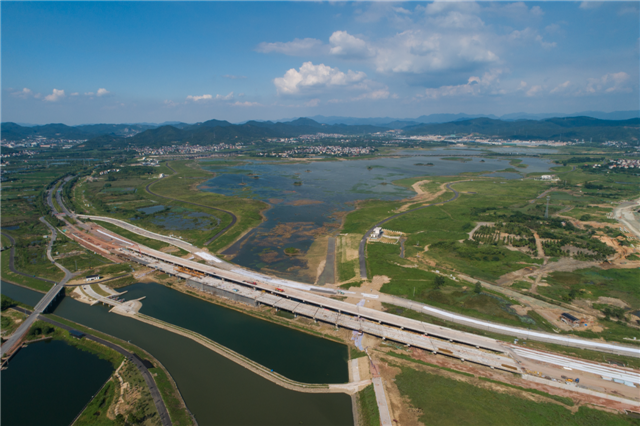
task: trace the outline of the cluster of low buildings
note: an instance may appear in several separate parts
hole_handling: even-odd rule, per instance
[[[219,143],[221,144],[203,146],[187,144],[166,146],[154,148],[155,147],[132,147],[139,155],[154,155],[177,154],[195,154],[213,152],[232,149],[233,150],[242,149],[245,147],[240,143],[233,144],[225,143]]]
[[[32,156],[37,154],[37,152],[36,151],[26,150],[22,150],[12,153],[2,153],[0,154],[0,158],[4,160],[5,159],[12,157],[27,156]],[[3,161],[3,165],[8,165],[9,163],[5,161]]]
[[[367,155],[373,152],[376,149],[369,147],[354,147],[332,146],[311,146],[309,147],[299,147],[281,152],[260,152],[255,155],[266,157],[278,157],[285,158],[312,155],[337,156],[356,156]]]
[[[4,139],[0,140],[0,146],[14,149],[19,148],[57,148],[68,149],[78,144],[85,142],[87,140],[77,140],[65,139],[47,138],[39,136],[29,139],[24,139],[17,141],[12,141]]]
[[[110,169],[106,170],[99,172],[100,177],[101,176],[109,174],[109,173],[118,172],[121,170],[119,169]]]
[[[296,143],[312,142],[327,139],[331,139],[335,142],[340,143],[350,143],[356,141],[361,141],[360,138],[349,137],[345,135],[341,134],[337,134],[317,133],[318,134],[299,135],[301,136],[286,138],[268,138],[263,141],[270,143],[297,144]]]
[[[615,160],[611,159],[608,164],[597,164],[592,167],[597,168],[606,167],[609,169],[614,169],[618,168],[621,169],[640,168],[640,159],[617,159]]]
[[[595,169],[607,168],[611,170],[616,169],[629,169],[640,168],[640,159],[612,159],[607,163],[603,163],[593,164],[590,168]]]

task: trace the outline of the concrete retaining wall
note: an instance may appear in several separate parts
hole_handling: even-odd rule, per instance
[[[255,300],[241,295],[218,288],[201,283],[194,280],[188,279],[186,281],[186,285],[200,291],[231,300],[249,305],[253,307],[258,306]]]

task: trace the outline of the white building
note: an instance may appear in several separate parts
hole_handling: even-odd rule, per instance
[[[383,233],[383,231],[381,227],[375,227],[371,235],[372,238],[376,238],[377,239],[381,237]]]

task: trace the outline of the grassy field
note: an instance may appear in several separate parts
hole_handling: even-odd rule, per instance
[[[16,241],[15,250],[15,266],[18,271],[44,278],[56,281],[60,280],[64,277],[64,273],[49,261],[46,255],[46,250],[50,236],[50,231],[45,225],[38,221],[23,224],[18,230],[11,231],[11,234]],[[5,251],[3,253],[8,255],[9,251]]]
[[[112,264],[109,260],[83,247],[75,241],[71,240],[60,233],[52,248],[52,253],[55,260],[72,272],[89,270],[100,266]]]
[[[403,396],[407,397],[413,407],[422,411],[418,418],[425,424],[452,425],[561,425],[574,426],[627,425],[636,425],[637,421],[627,417],[581,406],[574,414],[563,405],[551,402],[536,402],[506,393],[498,392],[453,379],[401,366],[401,373],[396,376],[395,383]]]
[[[210,250],[219,250],[230,244],[246,231],[260,224],[262,220],[260,212],[268,208],[267,204],[257,200],[241,199],[203,191],[194,191],[195,187],[200,183],[213,177],[213,173],[201,169],[197,163],[179,162],[171,162],[171,167],[179,173],[163,180],[153,186],[153,191],[162,195],[206,206],[210,206],[233,212],[237,218],[237,222],[234,227],[210,245]],[[213,211],[221,218],[221,223],[217,229],[218,231],[228,225],[232,219],[229,215]],[[189,205],[189,208],[211,213],[210,209]],[[211,237],[214,233],[204,237],[203,241]]]
[[[358,400],[359,420],[360,424],[355,426],[380,426],[380,417],[374,390],[372,384],[360,391],[358,395]]]
[[[3,310],[0,319],[1,322],[0,327],[2,331],[2,336],[9,336],[13,333],[20,323],[26,319],[26,315],[20,312],[12,310]],[[3,294],[3,301],[5,296]]]
[[[109,408],[113,403],[116,396],[117,386],[111,378],[103,387],[90,402],[74,424],[80,426],[104,426],[113,425],[115,422],[107,417],[107,413]]]
[[[170,166],[178,172],[175,174],[165,166],[152,169],[152,173],[127,174],[122,176],[118,173],[109,174],[108,178],[100,178],[91,182],[81,182],[73,192],[81,200],[76,200],[76,204],[89,204],[83,208],[89,213],[108,216],[128,221],[151,231],[163,234],[170,232],[196,245],[201,246],[212,237],[231,223],[231,215],[207,207],[209,206],[232,212],[237,216],[238,220],[234,226],[210,245],[209,249],[215,251],[226,247],[247,230],[257,226],[262,220],[260,212],[268,206],[260,201],[225,196],[197,190],[197,185],[213,177],[213,173],[201,169],[198,163],[191,161],[171,161]],[[158,206],[158,211],[146,213],[139,209]],[[159,173],[164,173],[169,176],[160,180],[156,178]],[[145,190],[149,183],[152,192],[162,196],[152,195]],[[139,240],[126,234],[131,240]],[[194,205],[185,202],[200,204]]]
[[[392,280],[382,287],[381,291],[484,319],[548,331],[552,328],[540,315],[533,314],[524,319],[508,309],[502,295],[494,294],[470,295],[449,279],[440,290],[434,288],[435,270],[462,273],[492,282],[509,272],[542,264],[542,259],[538,257],[533,232],[545,238],[544,249],[551,262],[570,256],[580,260],[603,260],[615,252],[593,236],[604,234],[619,238],[622,244],[632,244],[613,229],[596,230],[576,228],[565,219],[557,218],[544,219],[546,198],[536,198],[552,187],[550,213],[559,212],[577,219],[610,222],[606,217],[612,202],[637,196],[629,183],[640,183],[638,176],[613,176],[592,173],[587,169],[560,166],[555,170],[560,181],[551,184],[531,179],[515,180],[469,176],[473,181],[458,182],[454,186],[461,194],[456,201],[411,212],[384,224],[384,228],[405,233],[405,259],[400,258],[398,246],[375,243],[367,244],[367,276],[384,275]],[[595,301],[601,296],[618,298],[630,304],[627,312],[640,307],[634,270],[595,270],[555,273],[546,280],[551,286],[538,288],[541,294],[553,300],[566,302],[576,298],[584,298]],[[398,203],[369,200],[362,203],[345,218],[344,232],[361,235],[375,223],[394,214]],[[415,183],[427,179],[421,186],[427,191],[434,194],[445,182],[458,181],[463,178],[430,176],[399,180],[393,183],[408,188]],[[628,337],[633,331],[613,317],[606,325],[606,339],[618,340]],[[489,236],[493,231],[498,237],[469,241],[468,232],[479,222],[489,222]],[[351,277],[353,267],[347,260],[338,263],[339,276]],[[519,281],[511,288],[521,291],[529,289],[531,284]],[[519,168],[522,162],[518,159],[511,159],[511,165]],[[452,197],[449,192],[440,196],[440,201]],[[421,203],[413,203],[410,208],[419,207]],[[531,319],[538,325],[526,324]],[[578,250],[572,252],[566,246]]]
[[[553,272],[547,278],[547,282],[551,286],[539,288],[539,292],[548,297],[558,300],[562,300],[573,290],[579,294],[579,298],[596,301],[601,296],[617,298],[627,303],[632,310],[640,309],[640,286],[638,286],[638,271],[633,269],[611,269],[605,270],[598,268],[590,268],[577,270],[572,272]]]
[[[31,277],[27,277],[11,272],[9,268],[10,252],[7,250],[1,253],[1,263],[2,279],[23,286],[45,293],[54,285]]]
[[[128,424],[151,426],[161,424],[159,416],[149,390],[143,377],[137,368],[130,362],[125,362],[119,373],[124,382],[128,383],[128,388],[124,395],[127,409],[125,413],[116,416],[115,421],[110,419],[107,415],[110,407],[113,403],[117,403],[120,393],[120,385],[116,378],[112,378],[93,399],[77,420],[76,425],[99,425]]]
[[[368,244],[369,276],[384,275],[391,278],[390,282],[383,285],[381,291],[390,294],[417,301],[463,314],[516,326],[547,331],[550,327],[542,318],[537,321],[530,317],[517,315],[510,305],[514,303],[503,296],[483,290],[482,294],[476,294],[468,283],[461,283],[444,276],[442,286],[438,288],[435,283],[436,277],[442,276],[434,272],[412,267],[412,262],[399,257],[399,247],[395,245],[376,243]]]
[[[460,371],[445,367],[440,366],[422,361],[423,360],[417,360],[406,354],[397,353],[397,352],[390,351],[385,354],[392,356],[396,358],[402,359],[422,365],[429,366],[427,367],[435,368],[453,373],[458,374],[469,377],[476,377],[472,374]]]
[[[162,368],[156,367],[148,370],[154,375],[154,379],[159,389],[172,421],[174,425],[181,426],[194,425],[193,421],[182,401],[175,386]]]

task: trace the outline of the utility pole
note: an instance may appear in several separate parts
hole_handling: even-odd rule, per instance
[[[545,198],[547,198],[547,201],[545,213],[545,219],[549,218],[548,217],[549,205],[550,196],[549,195]]]

